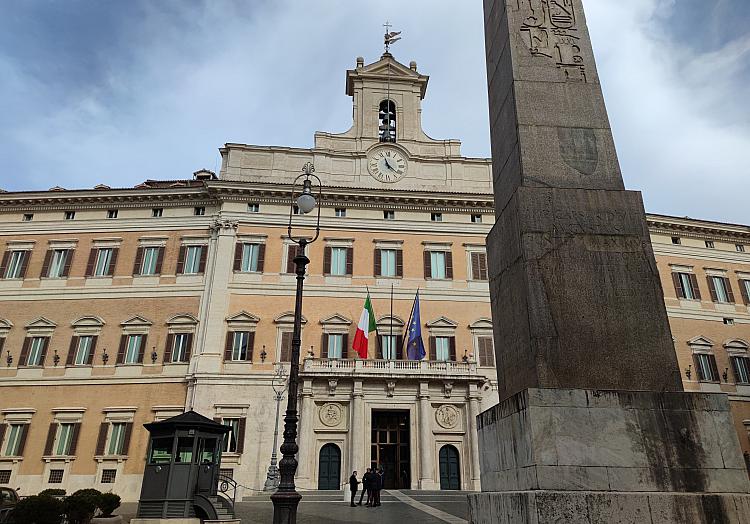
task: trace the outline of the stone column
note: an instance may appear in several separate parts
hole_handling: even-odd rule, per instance
[[[298,407],[300,419],[298,430],[298,455],[297,453],[298,466],[295,481],[296,487],[304,489],[318,489],[310,477],[310,473],[314,468],[314,463],[316,459],[314,452],[315,446],[314,419],[316,411],[315,403],[313,398],[312,379],[305,379],[302,385]]]
[[[480,468],[479,447],[477,427],[477,418],[480,412],[480,395],[476,384],[469,384],[468,404],[469,412],[469,426],[467,429],[467,436],[469,440],[470,447],[471,469],[471,481],[468,489],[480,490],[481,486],[480,479]]]
[[[420,382],[418,394],[418,403],[419,407],[418,416],[418,437],[417,441],[419,448],[419,489],[435,489],[434,472],[435,468],[434,463],[432,423],[431,420],[433,411],[430,403],[429,386],[428,382]]]
[[[355,380],[353,384],[351,407],[351,424],[349,433],[350,437],[349,445],[350,453],[350,461],[348,470],[357,470],[360,474],[364,473],[369,464],[365,463],[364,452],[365,443],[364,430],[365,422],[363,397],[364,397],[362,380]]]

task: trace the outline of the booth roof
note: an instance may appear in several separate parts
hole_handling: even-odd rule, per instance
[[[186,428],[193,428],[206,430],[217,433],[226,433],[230,431],[230,427],[214,421],[192,410],[187,412],[162,421],[144,424],[144,427],[150,432],[155,430],[161,432],[169,429]]]

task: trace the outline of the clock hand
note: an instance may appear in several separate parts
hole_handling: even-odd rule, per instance
[[[390,163],[387,157],[386,156],[385,161],[386,165],[390,170],[395,171],[395,170],[391,164]]]

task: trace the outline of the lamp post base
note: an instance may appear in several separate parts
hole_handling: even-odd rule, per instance
[[[274,515],[273,524],[292,524],[296,523],[296,519],[298,503],[302,499],[301,495],[295,491],[278,491],[270,497],[274,506]]]

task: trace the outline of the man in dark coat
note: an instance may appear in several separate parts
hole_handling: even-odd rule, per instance
[[[358,505],[362,505],[362,500],[366,492],[367,494],[367,500],[366,504],[368,507],[371,503],[371,480],[372,474],[370,468],[367,468],[366,472],[363,476],[362,481],[362,487],[363,487],[358,504]]]
[[[351,495],[351,499],[350,503],[351,507],[355,507],[355,498],[357,491],[359,482],[357,479],[357,471],[353,471],[353,472],[349,480]]]
[[[383,487],[384,478],[382,468],[375,472],[373,476],[373,500],[372,507],[380,506],[380,491]]]

